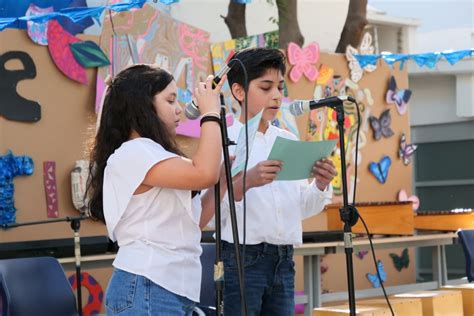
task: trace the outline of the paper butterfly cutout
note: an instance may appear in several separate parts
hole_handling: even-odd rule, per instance
[[[310,81],[314,81],[318,78],[319,72],[314,65],[318,62],[320,54],[320,49],[318,44],[314,42],[310,44],[302,49],[296,43],[290,42],[287,49],[288,55],[288,60],[289,64],[293,66],[289,73],[289,78],[294,82],[298,82],[303,75]]]
[[[368,253],[368,251],[359,251],[356,255],[358,258],[362,260]]]
[[[327,272],[329,270],[329,266],[325,263],[321,262],[320,267],[320,273],[323,274]]]
[[[408,250],[406,247],[403,251],[401,256],[396,255],[398,254],[392,253],[389,254],[392,259],[394,265],[397,271],[401,271],[404,268],[408,268],[409,264],[409,255]]]
[[[359,50],[349,45],[346,48],[346,58],[348,62],[348,66],[350,70],[351,80],[357,83],[362,78],[364,71],[372,72],[376,69],[376,65],[366,65],[363,69],[354,55],[360,54],[364,55],[369,54],[374,54],[374,48],[372,45],[372,37],[369,33],[365,33],[363,37],[360,45]]]
[[[377,263],[377,269],[380,275],[380,280],[377,273],[373,274],[369,273],[367,273],[367,277],[368,279],[371,283],[374,288],[378,288],[381,287],[381,282],[379,281],[382,281],[382,283],[386,281],[387,275],[384,269],[384,267],[382,261],[378,260]]]
[[[334,73],[334,69],[324,64],[322,64],[319,69],[319,75],[316,82],[317,85],[323,85],[327,84],[329,80],[333,77]]]
[[[382,135],[386,138],[391,137],[394,133],[390,126],[391,122],[390,109],[386,109],[388,110],[383,111],[379,118],[372,116],[369,117],[369,122],[371,127],[373,131],[373,136],[376,140],[380,140]]]
[[[48,21],[42,22],[37,22],[27,21],[27,32],[32,41],[37,44],[45,46],[48,45],[47,36]],[[35,5],[35,4],[31,3],[26,12],[24,16],[35,16],[50,13],[54,11],[53,7],[42,8]]]
[[[398,201],[411,201],[413,210],[416,211],[419,207],[420,203],[419,198],[415,195],[408,196],[407,192],[403,189],[399,191],[398,196]]]
[[[401,136],[400,141],[399,158],[402,159],[404,164],[407,165],[409,164],[411,160],[411,156],[413,155],[417,148],[417,144],[407,144],[405,135],[404,132]]]
[[[383,184],[386,182],[390,165],[391,165],[391,160],[389,156],[385,156],[378,162],[372,162],[369,164],[369,168],[370,172],[374,175],[379,182]]]
[[[71,79],[86,85],[88,81],[86,71],[75,59],[69,46],[72,43],[80,42],[81,40],[67,32],[56,20],[50,20],[48,24],[47,34],[48,42],[48,48],[53,61],[62,73]]]
[[[411,96],[412,92],[411,90],[407,89],[398,90],[395,78],[391,76],[387,93],[386,94],[386,103],[391,104],[395,103],[398,112],[401,116],[406,113],[408,108],[408,102]]]

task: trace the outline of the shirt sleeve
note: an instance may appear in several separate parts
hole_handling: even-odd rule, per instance
[[[148,171],[156,164],[164,160],[179,156],[175,154],[167,151],[160,145],[149,139],[135,139],[124,144],[110,156],[104,173],[103,192],[103,203],[104,215],[110,239],[116,241],[114,230],[127,207],[135,191],[143,181]]]
[[[330,204],[332,200],[333,190],[332,185],[329,185],[326,190],[322,191],[317,187],[314,180],[308,184],[306,180],[302,180],[301,185],[301,214],[303,219],[313,216],[320,213],[324,209],[325,205]]]

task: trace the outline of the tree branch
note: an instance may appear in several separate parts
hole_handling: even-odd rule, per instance
[[[298,24],[297,9],[297,0],[277,0],[276,2],[278,10],[279,22],[279,44],[280,48],[285,49],[287,48],[289,42],[293,42],[301,46],[304,44],[304,38],[301,32]]]
[[[347,45],[351,44],[350,45],[357,48],[360,43],[362,37],[363,31],[368,22],[366,17],[367,13],[367,0],[350,0],[348,12],[339,43],[338,43],[335,53],[345,53]]]
[[[246,8],[246,4],[241,4],[230,1],[229,4],[227,17],[221,16],[226,24],[230,32],[232,38],[247,37],[246,22],[246,17],[245,12]]]

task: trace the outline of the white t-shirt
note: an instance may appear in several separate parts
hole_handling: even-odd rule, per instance
[[[119,269],[146,277],[155,283],[176,294],[186,297],[195,302],[199,302],[201,279],[201,270],[200,257],[202,250],[200,245],[201,233],[199,226],[201,207],[199,195],[192,199],[190,191],[158,187],[154,187],[148,191],[137,195],[132,195],[142,182],[150,168],[161,161],[179,156],[165,150],[161,145],[147,138],[138,138],[123,143],[108,159],[104,174],[103,193],[103,202],[104,214],[109,235],[112,240],[117,242],[120,247],[113,265]]]
[[[332,186],[328,187],[327,191],[322,191],[317,188],[314,181],[310,183],[306,180],[297,180],[295,181],[275,181],[266,185],[249,189],[246,194],[246,244],[257,244],[264,242],[280,245],[289,244],[297,245],[302,243],[302,220],[322,211],[325,205],[331,202],[332,194]],[[270,124],[265,134],[257,132],[249,155],[248,170],[261,161],[267,160],[273,144],[278,136],[293,140],[297,140],[296,136],[289,132]],[[226,193],[222,205],[222,239],[233,243],[233,239],[228,197]],[[243,200],[235,203],[240,243],[243,243]],[[240,130],[243,124],[236,120],[233,125],[228,128],[228,136],[230,140],[237,141]],[[235,146],[231,146],[229,150],[231,155],[235,149]]]

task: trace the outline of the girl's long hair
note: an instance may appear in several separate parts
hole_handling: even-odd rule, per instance
[[[104,171],[108,159],[121,144],[129,140],[132,130],[136,131],[141,137],[152,139],[163,146],[165,150],[182,155],[175,141],[156,112],[153,103],[154,96],[162,91],[174,80],[172,75],[166,71],[151,65],[141,64],[129,67],[120,72],[111,82],[105,96],[100,123],[91,152],[90,161],[90,170],[86,193],[89,198],[89,208],[92,218],[105,222],[103,211],[103,185]]]

